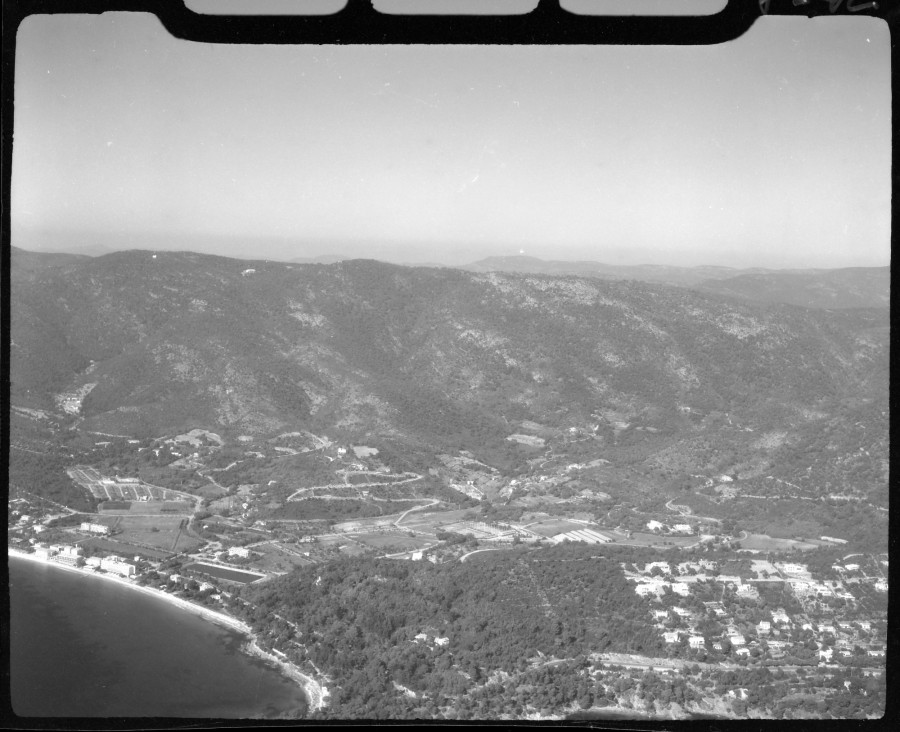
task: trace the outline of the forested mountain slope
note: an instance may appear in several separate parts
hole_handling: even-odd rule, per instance
[[[678,427],[688,410],[739,412],[748,419],[777,420],[831,403],[886,396],[889,321],[887,309],[852,310],[837,315],[785,306],[757,305],[662,285],[393,266],[364,259],[328,265],[253,262],[189,253],[130,251],[77,261],[36,272],[26,286],[14,277],[12,297],[12,390],[14,404],[49,407],[54,393],[96,383],[84,400],[83,413],[89,424],[111,431],[156,433],[200,424],[255,433],[297,424],[397,434],[445,448],[478,445],[509,433],[511,424],[524,420],[561,424],[619,414],[662,430]]]

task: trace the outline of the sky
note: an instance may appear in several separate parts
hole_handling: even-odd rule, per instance
[[[98,248],[191,249],[241,257],[283,259],[331,254],[406,262],[462,264],[488,256],[524,254],[545,259],[772,268],[888,265],[890,257],[890,51],[887,25],[870,17],[762,17],[736,41],[712,46],[268,46],[201,44],[172,38],[153,15],[138,13],[29,16],[17,36],[11,214],[13,245],[50,251]]]

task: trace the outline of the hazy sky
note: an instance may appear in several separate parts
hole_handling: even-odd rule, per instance
[[[722,45],[689,47],[329,46],[244,46],[206,45],[172,39],[152,14],[30,16],[19,29],[16,60],[12,210],[13,244],[48,249],[100,243],[111,248],[194,248],[238,256],[287,258],[336,252],[394,260],[460,263],[495,254],[524,253],[544,258],[768,267],[885,265],[890,258],[890,49],[886,23],[869,17],[764,17],[742,38]]]

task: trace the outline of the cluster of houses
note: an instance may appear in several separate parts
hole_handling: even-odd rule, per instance
[[[764,653],[771,659],[783,658],[798,642],[809,648],[808,641],[814,641],[820,665],[840,658],[848,659],[861,654],[875,659],[885,657],[884,645],[873,638],[873,621],[866,619],[833,619],[829,622],[812,623],[807,614],[797,620],[783,608],[768,611],[769,617],[739,628],[721,601],[703,602],[703,611],[694,611],[678,606],[666,608],[651,608],[651,615],[666,645],[685,645],[694,650],[710,650],[742,657]],[[643,597],[660,598],[667,589],[681,597],[690,597],[692,583],[708,577],[697,572],[717,570],[716,562],[700,560],[695,562],[683,562],[674,566],[664,561],[651,562],[632,572],[623,566],[628,577],[636,583],[635,592]],[[758,581],[769,581],[767,568],[776,574],[793,589],[802,603],[802,593],[823,590],[830,596],[854,599],[839,582],[822,582],[813,579],[805,564],[754,562],[755,569],[766,578]],[[738,597],[759,598],[757,587],[737,576],[717,575],[713,580],[731,588]],[[725,629],[720,638],[709,639],[697,630],[697,622],[712,615]],[[846,570],[858,569],[858,564],[845,562],[841,567]]]

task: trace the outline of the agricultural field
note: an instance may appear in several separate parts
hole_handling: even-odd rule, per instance
[[[116,479],[104,475],[94,468],[82,465],[78,465],[66,471],[71,479],[92,493],[94,497],[102,501],[146,502],[179,501],[184,497],[178,492],[148,484],[136,479]]]
[[[196,493],[203,498],[214,499],[218,499],[227,494],[227,489],[222,488],[217,486],[212,483],[208,483],[197,488]]]
[[[368,547],[387,552],[392,551],[413,551],[429,545],[431,541],[418,537],[410,537],[406,532],[370,532],[372,533],[357,534],[352,537],[355,541]]]
[[[585,524],[564,519],[559,519],[555,518],[543,520],[537,523],[527,525],[528,530],[543,536],[548,537],[574,530],[586,528]]]
[[[340,553],[346,556],[358,556],[366,553],[368,548],[352,541],[340,547],[339,548]]]
[[[254,558],[253,566],[267,573],[286,572],[296,567],[308,566],[316,562],[309,557],[304,556],[302,552],[310,552],[310,547],[305,545],[295,548],[288,549],[274,542],[252,548],[259,556]]]
[[[673,535],[663,536],[651,533],[639,532],[634,532],[629,540],[616,533],[612,533],[607,529],[602,530],[614,538],[615,543],[630,546],[670,546],[683,547],[695,544],[700,540],[697,536],[675,536]]]
[[[471,509],[460,509],[448,511],[429,511],[423,510],[410,513],[404,520],[401,526],[405,529],[427,532],[433,532],[447,525],[458,521],[472,519],[477,521],[477,513]]]
[[[171,556],[171,552],[123,543],[108,539],[98,538],[91,538],[79,543],[82,547],[91,548],[105,552],[114,553],[125,557],[140,556],[147,559],[155,561],[161,561]]]
[[[153,516],[162,514],[177,515],[189,515],[193,508],[190,503],[183,501],[149,501],[145,502],[106,502],[100,505],[99,509],[103,514],[116,515],[132,515]]]
[[[248,584],[264,578],[264,574],[256,573],[203,563],[192,563],[184,567],[185,572],[194,572],[205,575],[214,579],[221,580],[243,584]]]
[[[178,552],[191,549],[197,546],[200,542],[187,534],[182,528],[183,518],[167,516],[121,516],[112,529],[121,532],[116,535],[116,539],[124,543],[132,543],[169,552]]]
[[[803,551],[819,548],[825,542],[797,541],[799,540],[777,538],[769,536],[765,534],[749,534],[746,538],[740,540],[741,548],[753,551],[788,551],[792,549],[797,549]]]

